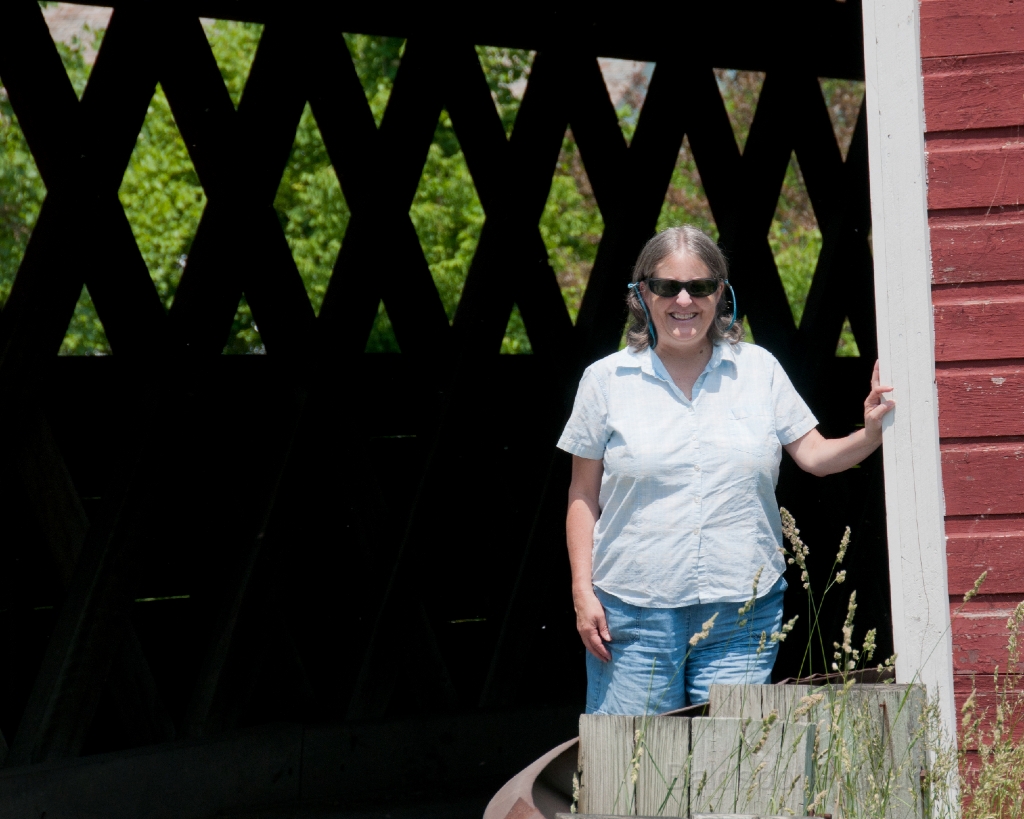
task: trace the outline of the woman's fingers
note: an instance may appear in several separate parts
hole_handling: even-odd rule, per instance
[[[872,420],[879,420],[886,414],[894,408],[895,402],[891,400],[883,401],[868,409],[865,414],[866,418],[870,418]]]
[[[611,655],[604,643],[609,640],[603,636],[607,633],[607,627],[603,624],[597,625],[596,623],[589,636],[590,639],[584,638],[584,642],[585,646],[589,652],[599,659],[606,662],[611,660]]]
[[[580,630],[581,636],[587,650],[596,657],[606,662],[610,660],[611,656],[604,643],[611,640],[607,635],[607,627],[602,618],[602,622],[599,623],[595,622],[590,623],[588,627]]]
[[[865,403],[870,406],[885,403],[884,394],[892,391],[893,387],[888,385],[882,385],[873,387]]]
[[[577,602],[577,628],[587,651],[599,659],[606,662],[611,659],[610,653],[606,647],[604,642],[610,642],[611,638],[603,606],[594,594],[584,602]]]

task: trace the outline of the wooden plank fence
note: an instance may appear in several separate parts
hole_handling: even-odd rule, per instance
[[[927,813],[923,783],[926,764],[924,711],[927,699],[922,685],[862,684],[847,686],[712,686],[708,717],[583,715],[580,719],[579,784],[579,816],[668,816],[681,817],[806,815],[811,812],[904,819],[925,819]]]

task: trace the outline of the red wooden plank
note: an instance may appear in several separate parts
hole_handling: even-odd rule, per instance
[[[936,379],[939,401],[939,430],[942,437],[1024,436],[1024,366],[996,366],[987,368],[974,367],[936,370]]]
[[[990,535],[947,535],[946,549],[949,591],[951,595],[962,595],[968,592],[983,572],[988,572],[983,588],[984,592],[991,594],[1020,594],[1024,599],[1024,530]]]
[[[1024,123],[1024,107],[1020,105],[1024,92],[1024,57],[1020,53],[1002,54],[967,57],[949,57],[922,60],[924,86],[926,131],[946,131],[1013,126]]]
[[[941,445],[943,482],[947,515],[1014,514],[1024,512],[1024,443],[982,445]]]
[[[971,673],[989,676],[997,666],[1002,670],[1008,669],[1008,639],[1007,620],[1013,615],[1014,605],[1003,604],[998,608],[975,610],[970,606],[952,618],[953,661],[955,673]],[[1024,672],[1024,662],[1018,662],[1018,672]]]
[[[978,718],[984,713],[993,718],[997,707],[1001,700],[991,673],[978,674],[958,673],[954,675],[954,694],[957,713],[961,715],[964,704],[975,690],[975,714]],[[1019,720],[1024,716],[1021,712],[1022,702],[1012,690],[1006,700],[1018,703],[1017,714],[1010,713],[1010,723],[1014,725],[1014,716]],[[1013,736],[1019,740],[1024,734],[1024,721],[1017,721],[1014,727]],[[977,742],[972,742],[966,747],[971,748],[976,747]],[[990,735],[985,737],[987,742],[991,739]],[[1000,677],[1000,687],[1004,678]]]
[[[1024,515],[994,517],[985,516],[956,518],[948,516],[945,522],[946,535],[966,535],[971,534],[978,535],[999,534],[1016,531],[1024,531]]]
[[[969,4],[959,0],[927,0],[920,5],[921,52],[922,58],[961,55],[984,54],[1019,50],[1024,34],[1024,8],[1011,0],[973,0]]]
[[[1024,143],[1011,135],[993,139],[975,140],[960,140],[951,144],[940,144],[933,140],[927,142],[928,188],[928,206],[931,210],[961,208],[990,208],[1008,205],[1019,205],[1024,199]]]
[[[1024,285],[1008,284],[1000,287],[982,286],[964,286],[956,289],[938,290],[933,293],[936,361],[961,361],[1018,358],[1024,357]]]
[[[932,252],[933,284],[956,284],[993,281],[1024,280],[1024,267],[1020,264],[1024,255],[1024,215],[1015,212],[1007,216],[994,216],[988,213],[972,216],[959,216],[949,219],[934,214],[929,220]]]

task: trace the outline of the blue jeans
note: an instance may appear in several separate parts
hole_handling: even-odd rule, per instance
[[[756,600],[743,625],[739,626],[741,602],[702,604],[671,609],[647,608],[631,605],[595,587],[596,593],[604,608],[612,641],[606,645],[613,659],[606,663],[587,653],[587,713],[637,715],[663,712],[707,701],[710,684],[764,684],[769,682],[779,645],[767,642],[760,655],[757,650],[762,631],[770,635],[781,628],[786,581],[781,577],[766,595]],[[688,641],[716,611],[719,615],[708,636],[691,647]]]

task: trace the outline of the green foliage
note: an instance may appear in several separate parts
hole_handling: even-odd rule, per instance
[[[45,188],[22,132],[11,108],[6,91],[0,86],[0,303],[4,303],[9,295],[14,278],[40,211],[45,192]]]
[[[604,224],[582,162],[582,158],[570,130],[563,141],[549,195],[540,222],[540,232],[548,251],[550,263],[558,279],[571,319],[575,322],[603,232]]]
[[[241,99],[263,29],[262,24],[220,20],[204,20],[204,30],[233,104],[237,107]]]
[[[158,84],[119,190],[118,195],[158,293],[166,308],[170,308],[194,236],[206,204],[206,198],[162,89]]]

